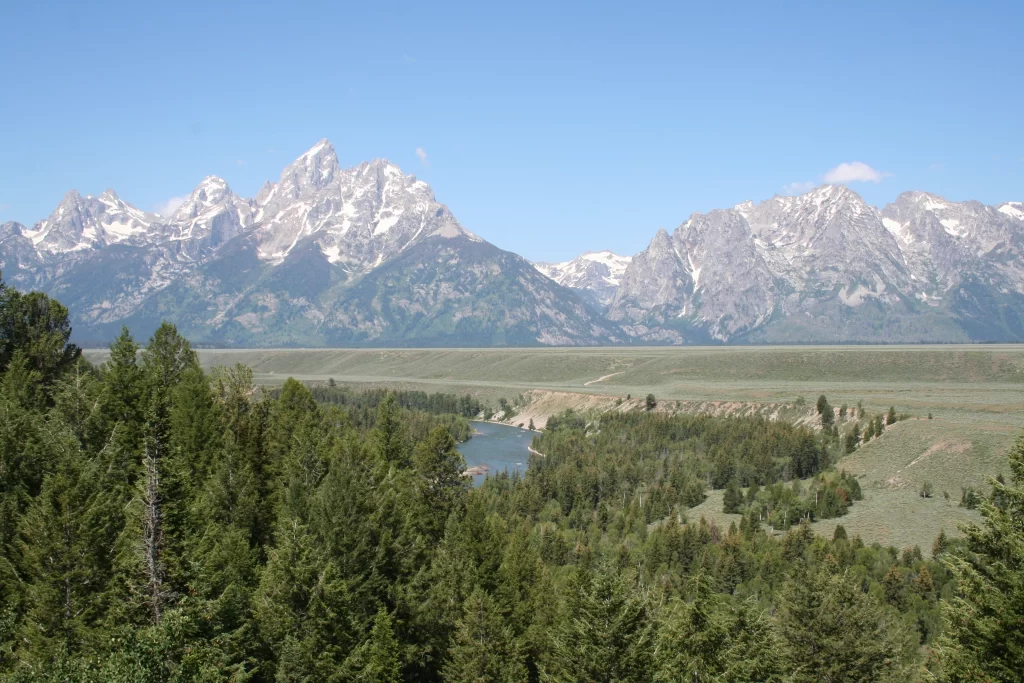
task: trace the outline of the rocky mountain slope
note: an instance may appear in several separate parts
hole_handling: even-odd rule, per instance
[[[923,192],[907,192],[879,211],[845,186],[823,186],[797,197],[781,197],[693,215],[671,233],[660,230],[645,250],[632,258],[592,251],[568,262],[533,264],[466,231],[424,182],[382,159],[343,169],[331,144],[324,139],[299,157],[253,198],[238,197],[221,177],[206,177],[171,215],[161,216],[135,208],[109,189],[95,198],[70,191],[50,215],[30,228],[13,222],[0,225],[0,266],[6,281],[22,289],[42,289],[69,305],[79,342],[105,344],[126,323],[142,337],[167,318],[199,343],[226,346],[356,346],[559,345],[641,343],[897,342],[1024,341],[1024,204],[957,203]]]
[[[612,300],[621,282],[621,278],[631,260],[629,256],[621,256],[606,250],[597,252],[587,252],[570,261],[555,263],[539,262],[534,264],[537,270],[561,285],[576,290],[598,307],[606,307]]]
[[[126,323],[142,337],[167,318],[200,343],[253,346],[333,345],[481,345],[594,344],[625,341],[620,330],[589,307],[579,295],[541,275],[525,259],[492,246],[461,227],[447,207],[437,202],[428,185],[383,159],[342,170],[333,146],[324,139],[285,168],[277,183],[268,183],[253,200],[236,196],[222,178],[207,177],[170,217],[157,216],[127,204],[110,189],[94,199],[71,191],[49,217],[30,228],[12,222],[0,226],[0,262],[5,279],[19,288],[39,288],[61,299],[72,311],[76,337],[84,343],[105,343]]]
[[[746,202],[729,209],[694,214],[670,235],[662,230],[628,267],[608,311],[608,318],[623,325],[632,336],[652,342],[815,342],[1018,341],[1024,337],[1024,213],[1015,202],[992,207],[975,202],[954,203],[923,192],[907,192],[882,210],[869,206],[854,192],[842,186],[824,186],[797,197],[775,197],[759,204]]]

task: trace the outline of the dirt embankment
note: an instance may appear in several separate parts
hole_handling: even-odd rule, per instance
[[[595,411],[600,412],[646,410],[645,397],[630,398],[569,392],[541,390],[530,390],[523,394],[525,404],[516,408],[516,413],[508,419],[500,413],[495,416],[495,421],[516,426],[528,426],[532,420],[536,429],[544,429],[550,416],[559,414],[569,409],[579,412]],[[820,421],[813,407],[776,403],[759,403],[728,401],[685,401],[659,400],[654,412],[673,414],[706,415],[718,417],[741,417],[760,416],[770,420],[782,420],[812,428],[820,428]]]

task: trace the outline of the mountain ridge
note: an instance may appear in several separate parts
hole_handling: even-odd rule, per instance
[[[463,227],[427,184],[383,158],[342,169],[333,145],[325,138],[299,156],[252,198],[237,196],[223,178],[207,175],[167,217],[137,208],[109,189],[95,197],[70,190],[49,215],[29,228],[11,221],[0,225],[0,266],[7,281],[22,289],[41,289],[66,301],[79,338],[108,340],[124,322],[146,331],[167,317],[200,342],[241,346],[292,345],[560,345],[815,342],[1024,341],[1024,203],[1008,201],[990,207],[975,201],[951,202],[928,192],[907,191],[879,210],[846,186],[825,185],[796,196],[781,196],[692,214],[671,232],[658,229],[647,248],[632,257],[591,250],[570,261],[533,263],[495,247]]]

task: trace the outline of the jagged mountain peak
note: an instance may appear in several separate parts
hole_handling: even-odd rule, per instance
[[[672,239],[668,231],[663,227],[659,228],[651,242],[648,249],[653,248],[660,250],[672,249]]]
[[[541,262],[533,264],[536,269],[559,284],[578,291],[593,303],[603,307],[610,303],[621,281],[622,276],[633,257],[619,255],[609,250],[586,252],[572,260],[561,262]]]
[[[81,195],[77,189],[72,189],[65,193],[57,208],[76,205],[81,203],[85,198]]]
[[[397,341],[412,327],[432,336],[437,314],[458,330],[508,330],[508,309],[524,328],[511,337],[492,337],[500,344],[516,339],[549,343],[618,339],[622,328],[639,340],[669,343],[704,341],[901,341],[1015,338],[1024,322],[1024,270],[1024,203],[954,202],[928,192],[906,192],[880,212],[846,185],[822,185],[796,196],[784,196],[693,214],[673,231],[659,228],[646,249],[631,259],[606,250],[584,252],[568,262],[527,264],[468,233],[425,183],[383,157],[342,169],[334,146],[325,138],[301,154],[250,200],[235,195],[224,178],[207,175],[171,216],[155,216],[126,203],[111,189],[95,197],[69,191],[46,219],[27,229],[15,223],[0,224],[0,265],[17,286],[40,287],[71,302],[77,323],[95,330],[117,330],[122,321],[155,320],[188,306],[185,329],[216,332],[232,343],[291,343],[299,339]],[[422,337],[426,343],[442,343],[439,337]],[[475,305],[478,296],[488,297],[486,306]]]
[[[7,221],[0,224],[0,242],[14,236],[22,236],[25,228],[22,224],[15,221]]]
[[[291,198],[296,198],[307,192],[319,190],[331,184],[340,169],[338,158],[333,145],[325,138],[305,152],[283,170],[276,189],[285,189]]]
[[[226,181],[218,176],[212,175],[204,178],[193,190],[185,201],[175,211],[170,218],[174,221],[188,221],[195,218],[211,209],[233,200],[235,196]]]
[[[948,210],[955,207],[957,203],[951,202],[936,194],[922,191],[909,191],[899,194],[894,202],[895,205],[915,206],[925,211],[939,211]]]

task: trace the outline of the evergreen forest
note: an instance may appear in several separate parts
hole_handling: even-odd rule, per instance
[[[146,341],[123,329],[102,366],[90,365],[72,343],[67,309],[47,295],[0,290],[0,681],[202,681],[477,682],[1020,681],[1024,676],[1024,438],[1008,454],[1012,477],[977,495],[983,522],[954,540],[941,535],[927,551],[867,545],[838,526],[832,539],[814,535],[808,522],[861,504],[859,484],[842,471],[843,440],[782,422],[636,412],[553,417],[536,440],[526,475],[495,474],[473,489],[456,444],[472,435],[469,419],[490,409],[471,397],[305,385],[292,379],[272,391],[256,386],[247,366],[203,370],[190,343],[166,322]],[[740,524],[722,529],[689,513],[713,489],[727,489],[726,505],[743,516]]]

